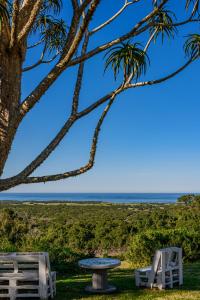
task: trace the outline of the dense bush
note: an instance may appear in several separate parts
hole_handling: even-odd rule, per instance
[[[200,259],[200,232],[192,230],[188,230],[186,227],[181,229],[171,229],[151,230],[147,230],[141,233],[137,234],[131,239],[130,244],[127,251],[127,258],[133,265],[137,267],[151,264],[153,255],[154,255],[156,249],[158,249],[173,246],[182,247],[183,251],[183,257],[184,261],[194,261]]]
[[[177,200],[177,202],[181,202],[187,205],[195,205],[199,206],[200,204],[200,195],[191,194],[187,194],[187,195],[180,196]]]
[[[127,257],[133,263],[138,265],[150,263],[151,257],[156,249],[170,245],[175,245],[182,246],[184,251],[185,260],[195,260],[200,259],[200,240],[199,236],[200,230],[200,211],[198,206],[193,206],[189,205],[186,210],[184,205],[152,205],[148,204],[134,205],[89,204],[13,204],[0,203],[0,251],[48,251],[53,264],[68,268],[72,264],[76,264],[79,259],[84,257],[97,255]],[[128,254],[126,254],[128,248]]]

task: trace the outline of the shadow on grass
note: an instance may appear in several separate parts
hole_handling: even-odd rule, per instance
[[[66,275],[58,278],[57,287],[57,295],[55,300],[71,300],[86,299],[90,300],[97,299],[109,299],[107,300],[116,299],[149,299],[157,299],[163,296],[172,294],[176,293],[180,293],[184,291],[200,291],[200,263],[196,264],[189,264],[184,266],[184,283],[183,287],[174,288],[173,290],[159,291],[158,290],[140,289],[136,288],[135,284],[135,280],[133,275],[134,271],[129,269],[117,269],[110,271],[108,276],[109,282],[117,287],[117,291],[115,293],[108,295],[91,295],[84,291],[84,289],[87,285],[91,284],[91,274],[84,272],[79,274],[75,276]],[[200,300],[200,293],[199,298]]]

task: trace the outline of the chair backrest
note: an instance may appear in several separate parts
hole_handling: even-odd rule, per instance
[[[21,273],[26,278],[30,278],[30,280],[34,280],[38,281],[38,283],[41,295],[45,295],[47,292],[49,282],[50,290],[52,293],[52,288],[51,271],[50,266],[49,257],[48,253],[44,252],[26,252],[20,253],[14,252],[12,253],[0,253],[0,279],[7,276],[14,275],[19,276]]]
[[[173,268],[178,267],[178,266],[182,260],[182,249],[177,247],[169,247],[160,250],[161,252],[161,256],[163,256],[163,263],[161,264],[161,268],[167,270],[170,268]]]
[[[152,264],[151,272],[149,277],[148,278],[148,284],[150,287],[152,283],[153,283],[158,270],[160,269],[161,265],[161,252],[160,250],[156,250],[156,252],[155,252]]]
[[[47,272],[51,271],[49,270],[50,266],[48,253],[44,252],[25,252],[21,253],[14,252],[10,253],[0,253],[0,276],[5,273],[22,273],[27,271],[40,272],[40,269],[45,269],[46,273]]]
[[[182,249],[177,247],[167,247],[169,248],[165,248],[157,250],[156,251],[153,260],[151,271],[149,278],[149,285],[151,285],[154,281],[156,275],[158,271],[164,273],[171,268],[178,268],[182,262]]]

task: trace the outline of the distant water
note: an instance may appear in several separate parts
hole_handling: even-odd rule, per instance
[[[102,202],[121,203],[175,203],[178,197],[184,194],[178,193],[0,193],[0,200],[27,201],[74,201],[98,201]]]

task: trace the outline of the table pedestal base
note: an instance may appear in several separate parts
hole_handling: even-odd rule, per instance
[[[116,289],[116,287],[109,285],[107,279],[107,270],[105,269],[101,269],[93,271],[92,282],[92,286],[87,286],[85,290],[88,292],[95,293],[111,293],[115,291]]]
[[[87,286],[85,289],[86,292],[95,293],[104,293],[102,294],[107,293],[111,293],[116,291],[116,287],[114,286],[108,285],[106,289],[95,289],[91,286]]]

